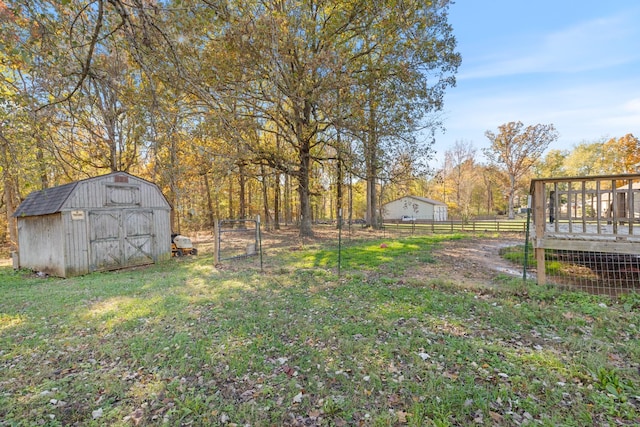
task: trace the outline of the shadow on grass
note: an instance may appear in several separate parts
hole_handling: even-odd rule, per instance
[[[438,244],[444,241],[455,239],[464,238],[464,235],[432,235],[426,236],[393,237],[372,239],[359,241],[355,240],[344,243],[341,248],[340,255],[341,267],[345,270],[372,271],[382,267],[401,272],[417,262],[432,262],[431,252],[437,248]],[[291,263],[303,268],[328,268],[333,269],[337,268],[339,255],[338,242],[331,242],[329,247],[291,256]]]

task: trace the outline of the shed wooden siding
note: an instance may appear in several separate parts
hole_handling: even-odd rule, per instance
[[[28,259],[28,267],[35,271],[39,271],[56,276],[65,277],[65,269],[64,260],[61,254],[65,253],[64,246],[64,242],[61,238],[63,231],[62,223],[60,214],[47,215],[30,217],[24,218],[18,221],[18,227],[20,251],[21,257]]]
[[[64,250],[64,258],[66,261],[66,272],[65,276],[75,276],[90,273],[88,258],[88,249],[87,245],[88,237],[87,223],[85,221],[75,220],[72,219],[72,214],[69,210],[61,213],[63,227],[65,231],[64,238],[65,245]]]
[[[20,261],[21,266],[63,277],[80,275],[95,271],[109,270],[167,260],[171,255],[171,243],[170,206],[156,185],[124,173],[115,173],[81,181],[41,192],[42,197],[46,197],[45,201],[38,199],[40,193],[28,196],[23,208],[18,210]],[[47,214],[54,209],[55,213]]]
[[[155,186],[150,186],[148,182],[129,176],[129,183],[120,183],[97,180],[92,180],[80,182],[69,199],[63,204],[63,209],[80,209],[105,208],[123,206],[138,206],[148,208],[168,209],[166,199]]]

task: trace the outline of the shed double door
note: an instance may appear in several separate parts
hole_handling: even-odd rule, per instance
[[[134,210],[121,210],[93,211],[89,213],[91,271],[116,269],[131,266],[153,263],[153,210]]]

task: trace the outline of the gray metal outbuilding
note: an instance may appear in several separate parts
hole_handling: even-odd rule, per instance
[[[19,267],[26,268],[60,277],[68,277],[81,275],[96,271],[111,270],[161,261],[171,257],[171,244],[170,205],[158,187],[153,183],[123,172],[116,172],[30,193],[15,212],[18,227]]]
[[[447,205],[442,202],[427,198],[409,195],[400,198],[387,203],[382,206],[382,212],[384,220],[400,220],[403,215],[412,217],[419,221],[447,221]]]

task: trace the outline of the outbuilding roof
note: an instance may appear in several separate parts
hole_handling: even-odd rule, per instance
[[[129,179],[145,182],[152,186],[157,188],[156,184],[150,182],[141,178],[131,175],[125,172],[113,172],[108,174],[87,178],[47,189],[31,192],[19,206],[13,216],[20,217],[36,216],[54,214],[60,212],[69,198],[79,185],[88,181],[99,180],[103,180],[113,175],[115,182],[128,182]],[[160,193],[162,198],[169,207],[170,205],[162,193]]]
[[[20,205],[14,214],[14,217],[36,216],[56,213],[60,211],[64,203],[71,194],[80,181],[78,181],[30,193]]]

